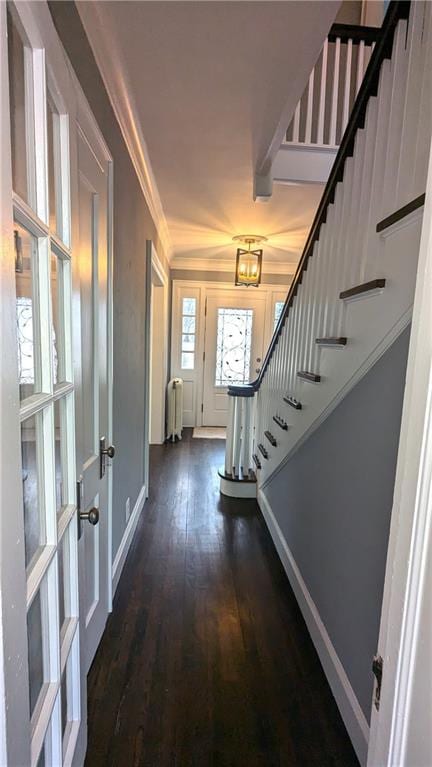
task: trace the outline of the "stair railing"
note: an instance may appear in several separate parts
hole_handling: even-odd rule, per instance
[[[285,144],[295,148],[314,147],[322,149],[337,149],[347,125],[352,108],[364,78],[373,50],[381,32],[381,28],[342,24],[334,24],[331,29],[318,59],[310,75],[307,87],[298,103],[292,120],[287,130]]]
[[[274,402],[284,400],[285,404],[299,411],[303,404],[288,392],[295,391],[295,383],[299,378],[312,383],[319,383],[320,377],[313,369],[319,344],[342,346],[347,342],[339,333],[333,333],[340,321],[328,296],[344,299],[343,285],[354,277],[353,270],[344,256],[340,238],[349,234],[340,230],[341,218],[341,194],[336,198],[338,184],[344,177],[344,173],[352,174],[352,158],[357,134],[365,125],[368,103],[377,94],[384,61],[391,57],[396,29],[400,21],[410,17],[410,1],[394,0],[390,4],[356,99],[334,163],[277,325],[257,379],[244,386],[229,386],[230,407],[227,429],[227,441],[225,471],[227,475],[245,477],[269,460],[269,448],[277,445],[280,433],[288,428],[283,416],[274,411]],[[310,332],[313,322],[312,312],[319,313],[328,332],[306,351],[299,334]],[[324,248],[313,261],[313,272],[300,293],[295,312],[290,312],[313,253]],[[320,249],[319,239],[323,229],[339,232],[339,243],[334,243],[329,235]],[[381,290],[386,281],[378,279],[362,287],[367,290]],[[305,311],[316,286],[320,287],[319,296],[311,311]],[[288,351],[292,362],[290,370],[285,369]],[[332,255],[334,274],[327,262]],[[351,215],[357,215],[355,205],[351,205]],[[310,324],[309,328],[302,325],[303,320]],[[350,178],[351,188],[355,179]]]

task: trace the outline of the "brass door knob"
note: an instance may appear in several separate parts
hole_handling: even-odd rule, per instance
[[[98,508],[94,507],[87,512],[79,512],[79,516],[80,520],[87,520],[90,524],[94,525],[98,524],[99,520],[100,513]]]

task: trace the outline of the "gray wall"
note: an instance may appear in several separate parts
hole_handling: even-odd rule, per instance
[[[344,0],[341,5],[335,20],[335,23],[353,24],[360,25],[361,23],[361,18],[362,4],[361,0]]]
[[[113,434],[116,451],[113,472],[113,559],[117,551],[125,528],[125,502],[129,495],[132,510],[143,483],[145,425],[144,420],[145,288],[145,257],[146,239],[153,239],[160,258],[165,261],[163,250],[115,117],[74,3],[70,2],[51,2],[49,6],[58,32],[113,157],[114,173],[114,390]]]
[[[270,484],[265,493],[367,719],[370,715],[372,688],[371,664],[377,645],[401,416],[409,339],[408,328],[296,453]]]

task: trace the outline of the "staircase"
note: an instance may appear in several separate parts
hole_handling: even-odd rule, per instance
[[[238,497],[251,497],[266,484],[383,354],[411,320],[432,121],[432,6],[431,2],[391,2],[353,108],[296,273],[258,379],[247,386],[229,387],[230,405],[225,466],[221,479],[221,492]]]

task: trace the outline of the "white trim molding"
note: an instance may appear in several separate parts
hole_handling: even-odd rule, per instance
[[[366,765],[369,735],[369,726],[345,671],[328,634],[317,608],[309,592],[291,551],[274,515],[269,503],[262,490],[258,490],[258,503],[300,608],[335,699],[361,765]]]
[[[160,286],[166,286],[168,282],[168,276],[162,263],[158,256],[156,249],[152,241],[151,250],[151,262],[152,270],[157,277],[160,283]],[[153,280],[153,274],[152,277]]]
[[[235,254],[233,250],[233,259],[206,258],[179,256],[173,256],[170,265],[171,269],[198,271],[223,272],[231,272],[234,276],[235,266]],[[288,275],[294,276],[297,268],[297,263],[283,262],[276,262],[267,260],[264,265],[263,274]]]
[[[132,95],[133,91],[129,84],[122,55],[112,35],[101,17],[101,10],[98,3],[78,3],[77,8],[86,33],[88,37],[112,107],[119,125],[128,151],[138,177],[141,188],[160,238],[166,256],[169,262],[172,252],[172,247],[168,227],[156,181],[136,105]]]
[[[128,552],[134,536],[141,512],[144,506],[146,498],[146,487],[144,484],[140,491],[134,507],[125,530],[114,560],[112,570],[112,593],[114,597],[118,585]]]

